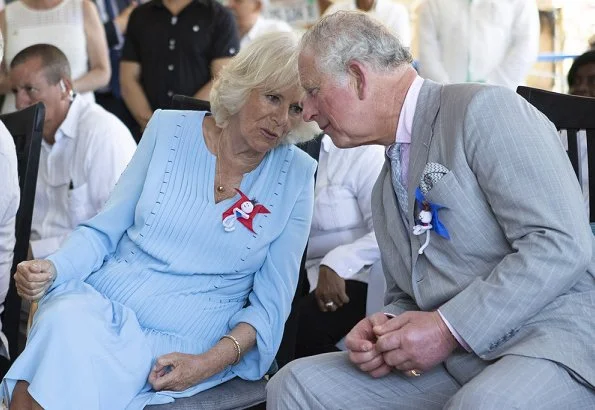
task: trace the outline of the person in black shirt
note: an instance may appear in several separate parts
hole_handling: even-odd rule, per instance
[[[145,127],[154,110],[160,108],[169,108],[172,95],[180,94],[208,100],[212,79],[222,67],[239,49],[239,41],[234,18],[230,11],[214,0],[153,0],[136,8],[130,16],[120,66],[120,79],[122,95],[130,111],[141,128]]]

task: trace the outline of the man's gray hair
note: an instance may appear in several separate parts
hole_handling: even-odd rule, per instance
[[[302,91],[299,83],[297,59],[297,52],[299,41],[295,34],[286,32],[264,34],[256,38],[253,42],[243,49],[224,66],[214,84],[210,93],[211,111],[219,128],[227,126],[229,119],[241,110],[253,89],[262,92],[273,93],[295,88]],[[288,135],[283,138],[282,143],[293,143],[306,141],[315,137],[319,130],[314,123],[306,123],[300,118],[297,127],[291,130]]]
[[[300,51],[310,52],[316,59],[318,69],[330,74],[343,77],[347,72],[349,62],[356,61],[363,63],[378,72],[388,72],[398,67],[412,62],[411,54],[408,48],[404,47],[398,38],[393,34],[381,23],[360,11],[339,11],[321,19],[305,33],[301,40]]]

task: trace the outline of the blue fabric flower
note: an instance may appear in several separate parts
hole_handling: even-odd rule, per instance
[[[420,208],[422,208],[422,205],[425,203],[429,205],[432,216],[432,229],[439,235],[443,237],[449,241],[450,238],[449,234],[446,228],[439,219],[438,211],[443,208],[445,208],[443,205],[435,204],[427,200],[424,195],[418,186],[415,192],[415,197],[419,204]]]

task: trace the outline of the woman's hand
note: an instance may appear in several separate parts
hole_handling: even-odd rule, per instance
[[[317,286],[314,292],[320,311],[325,312],[334,311],[341,307],[345,304],[349,303],[349,298],[346,293],[345,280],[338,275],[334,270],[327,266],[321,264],[319,271],[319,277]]]
[[[26,300],[33,301],[40,299],[46,292],[56,277],[56,271],[52,262],[48,260],[33,260],[19,263],[14,277],[18,295]]]
[[[224,364],[211,359],[207,353],[198,355],[187,354],[175,352],[158,357],[152,369],[148,379],[154,390],[159,391],[163,390],[178,391],[182,391],[197,384],[213,375],[224,368]]]

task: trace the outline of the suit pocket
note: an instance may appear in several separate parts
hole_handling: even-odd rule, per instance
[[[447,240],[434,235],[430,246],[426,251],[428,258],[441,271],[440,265],[444,264],[464,275],[483,276],[488,275],[492,268],[503,257],[503,252],[508,246],[502,230],[483,193],[475,181],[466,180],[462,184],[454,172],[450,171],[439,180],[426,195],[426,199],[432,203],[443,206],[438,212],[439,219],[448,231],[451,239]]]

